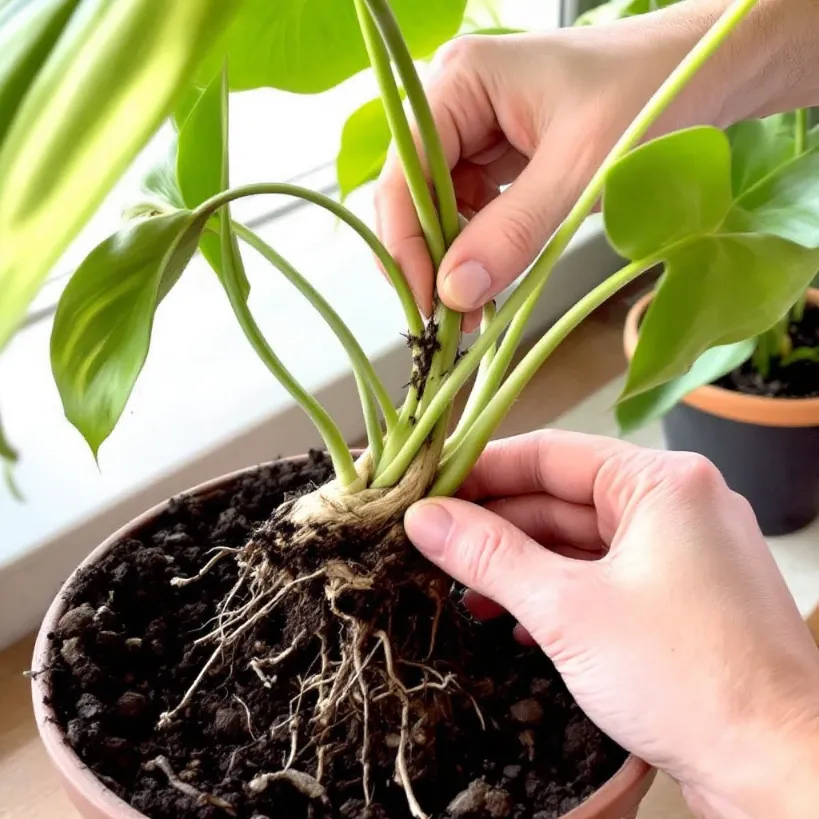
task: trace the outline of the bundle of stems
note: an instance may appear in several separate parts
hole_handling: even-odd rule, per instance
[[[395,288],[404,310],[413,357],[413,371],[404,405],[395,409],[385,388],[350,330],[303,276],[247,228],[223,219],[227,230],[259,251],[304,294],[332,329],[348,353],[357,382],[367,430],[368,446],[365,457],[356,462],[331,416],[284,367],[266,343],[236,286],[230,300],[247,337],[272,372],[298,401],[318,429],[334,465],[340,490],[350,494],[366,488],[385,490],[399,485],[416,459],[425,460],[428,483],[421,494],[447,496],[457,490],[507,412],[536,371],[575,327],[609,298],[661,260],[652,256],[631,261],[575,304],[539,340],[512,369],[512,363],[534,307],[561,256],[601,196],[608,171],[643,139],[650,127],[753,7],[757,0],[736,0],[660,87],[617,142],[567,216],[501,308],[485,307],[479,336],[466,352],[460,352],[461,316],[436,299],[432,317],[424,323],[400,267],[372,231],[344,206],[314,192],[291,185],[261,184],[232,189],[200,205],[200,213],[211,213],[248,194],[277,193],[305,199],[334,213],[370,246]],[[388,0],[355,0],[356,10],[392,135],[435,271],[461,229],[453,182],[427,97]],[[477,371],[466,409],[454,432],[447,436],[453,399]],[[413,119],[404,109],[405,97]]]

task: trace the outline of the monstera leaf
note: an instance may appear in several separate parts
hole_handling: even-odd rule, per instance
[[[779,164],[772,161],[770,173],[755,172],[737,184],[732,175],[731,145],[725,133],[713,128],[696,128],[667,136],[642,146],[615,165],[607,179],[603,209],[607,233],[612,246],[624,256],[647,266],[662,262],[666,269],[640,328],[639,342],[632,360],[621,401],[638,396],[685,375],[705,351],[713,347],[737,344],[759,335],[781,319],[809,285],[819,266],[819,152],[814,150]],[[640,423],[635,411],[631,424]]]
[[[358,24],[353,0],[237,0],[237,12],[234,24],[227,36],[227,57],[233,91],[267,86],[299,93],[317,93],[330,89],[367,67],[368,59]],[[400,24],[404,37],[413,55],[418,58],[425,57],[458,32],[465,13],[466,0],[390,0],[390,4]],[[204,76],[212,76],[219,64],[218,60],[209,64]]]

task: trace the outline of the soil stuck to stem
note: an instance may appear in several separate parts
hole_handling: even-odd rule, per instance
[[[295,594],[279,585],[283,600],[220,652],[186,705],[159,729],[161,714],[177,709],[213,653],[212,643],[193,643],[213,630],[223,601],[233,591],[236,608],[246,602],[237,561],[228,552],[194,583],[171,585],[173,578],[194,577],[214,556],[213,548],[240,550],[258,525],[288,498],[331,478],[330,464],[316,454],[306,463],[279,463],[237,480],[230,492],[172,502],[169,511],[81,575],[67,598],[67,611],[53,636],[52,703],[74,751],[113,791],[151,819],[324,819],[407,819],[412,815],[405,780],[422,809],[436,819],[551,819],[567,812],[613,775],[627,756],[583,715],[542,653],[515,644],[508,619],[480,625],[465,615],[456,592],[436,599],[417,584],[426,576],[434,586],[443,580],[405,543],[392,570],[378,557],[387,586],[330,596],[325,576],[304,581]],[[353,556],[380,555],[377,541],[339,544],[351,567]]]
[[[752,395],[785,398],[808,398],[819,397],[819,361],[804,360],[795,362],[783,367],[779,361],[775,359],[771,363],[771,370],[767,378],[763,378],[754,368],[752,361],[747,362],[732,372],[715,382],[716,386]],[[790,324],[789,333],[793,348],[819,348],[819,308],[807,305],[801,322]]]

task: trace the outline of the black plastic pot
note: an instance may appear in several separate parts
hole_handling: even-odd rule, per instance
[[[730,487],[749,501],[764,534],[770,536],[784,535],[803,528],[819,517],[819,427],[783,427],[746,423],[721,417],[685,404],[679,404],[663,420],[663,430],[667,447],[672,450],[697,452],[711,460],[720,471]]]
[[[819,398],[773,398],[747,394],[710,385],[693,391],[663,419],[663,429],[667,447],[672,450],[700,453],[715,464],[731,488],[746,498],[754,510],[763,533],[769,536],[785,535],[803,528],[819,517]],[[641,298],[630,310],[624,330],[624,347],[630,359],[636,347],[640,320],[654,294],[650,293]],[[819,308],[819,289],[809,289],[806,295],[808,302]]]

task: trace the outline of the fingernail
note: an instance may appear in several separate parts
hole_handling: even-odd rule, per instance
[[[445,549],[447,538],[453,522],[451,515],[441,504],[434,501],[421,501],[410,508],[405,515],[405,528],[408,536],[417,548],[429,557],[434,558],[441,555]]]
[[[471,310],[482,306],[488,299],[491,290],[492,280],[487,270],[479,263],[470,261],[462,264],[450,271],[444,278],[441,287],[446,302],[460,311]]]

